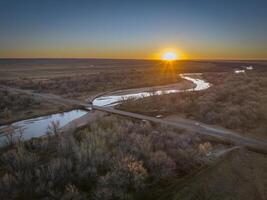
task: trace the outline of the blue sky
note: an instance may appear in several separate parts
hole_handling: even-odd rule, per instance
[[[222,59],[267,59],[267,1],[261,0],[231,0],[223,0],[219,1],[211,0],[192,0],[138,1],[100,0],[96,1],[86,0],[67,0],[63,1],[57,0],[0,0],[0,57],[88,57],[123,58],[148,58],[165,48],[175,48],[187,55],[188,58],[199,59],[213,58]]]

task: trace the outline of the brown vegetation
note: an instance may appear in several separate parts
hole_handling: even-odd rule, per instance
[[[154,116],[161,114],[162,115],[179,115],[184,117],[194,119],[206,123],[216,125],[220,125],[226,128],[237,130],[244,134],[249,133],[254,136],[263,137],[266,139],[267,125],[266,123],[267,119],[267,76],[266,72],[257,73],[257,71],[245,74],[229,74],[220,76],[219,81],[209,76],[203,76],[207,79],[215,83],[211,88],[205,91],[173,94],[149,97],[137,100],[127,100],[118,108],[129,111],[146,114]]]
[[[155,184],[159,181],[173,177],[182,177],[197,168],[203,165],[206,158],[199,150],[199,146],[203,141],[192,133],[187,133],[167,127],[154,127],[147,123],[141,123],[109,117],[105,119],[99,119],[94,123],[77,131],[73,134],[56,134],[55,136],[41,139],[36,139],[20,144],[1,154],[0,158],[0,196],[5,199],[99,199],[103,200],[108,199],[113,200],[138,198],[143,195],[148,186]]]
[[[145,73],[141,71],[125,71],[109,73],[102,73],[95,75],[80,75],[68,77],[63,77],[47,79],[43,80],[37,79],[20,79],[0,82],[1,83],[9,86],[22,88],[23,89],[29,89],[34,90],[38,92],[51,93],[69,97],[73,98],[82,97],[88,97],[89,95],[112,90],[128,88],[135,88],[147,86],[159,85],[171,83],[176,83],[180,78],[176,75],[172,73],[164,73],[164,76],[157,70],[152,71],[152,70]]]
[[[49,102],[44,100],[37,99],[32,95],[17,93],[7,91],[9,90],[4,90],[0,89],[0,124],[3,124],[8,123],[22,119],[28,118],[55,112],[64,110],[72,108],[70,106],[61,104],[60,105],[53,102]]]
[[[267,162],[267,157],[263,155],[251,152],[244,149],[237,149],[229,153],[222,158],[217,162],[206,168],[191,175],[184,179],[175,179],[168,184],[162,187],[157,186],[151,191],[146,199],[161,200],[181,200],[179,199],[188,200],[205,200],[210,199],[223,200],[227,199],[242,200],[263,200],[267,199],[267,172],[266,168]]]
[[[223,62],[201,61],[177,61],[171,65],[167,65],[161,61],[137,60],[118,60],[96,59],[25,59],[7,60],[0,60],[0,72],[2,76],[0,78],[0,85],[7,85],[13,87],[18,87],[24,89],[30,89],[41,92],[48,92],[74,98],[83,98],[101,92],[113,90],[135,88],[175,83],[179,80],[178,73],[224,71],[228,71],[244,63],[240,62]],[[254,67],[260,67],[266,63],[252,63]]]

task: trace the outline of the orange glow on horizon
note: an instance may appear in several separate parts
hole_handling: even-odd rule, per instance
[[[174,52],[167,52],[163,54],[161,58],[163,60],[168,61],[172,61],[179,60],[180,59],[179,55],[178,55]]]
[[[181,60],[188,59],[186,55],[185,57],[185,54],[179,50],[178,50],[175,48],[166,48],[162,50],[161,50],[154,54],[155,55],[150,58],[158,60],[168,61],[168,62]]]

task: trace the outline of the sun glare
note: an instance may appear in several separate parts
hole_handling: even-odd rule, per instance
[[[177,54],[174,52],[167,52],[162,55],[162,60],[171,61],[177,60],[178,58]]]

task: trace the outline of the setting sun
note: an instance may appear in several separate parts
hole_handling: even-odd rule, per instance
[[[163,60],[169,61],[173,61],[179,59],[176,53],[174,52],[167,52],[163,54],[161,58]]]

